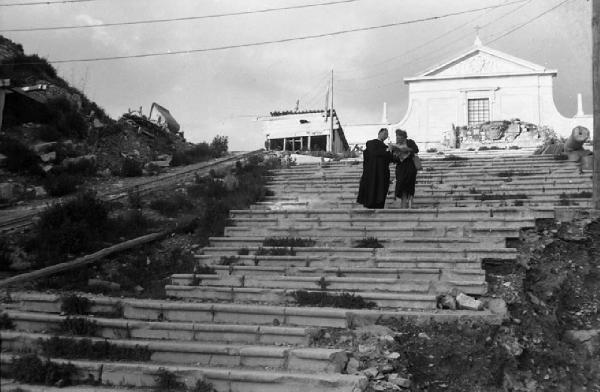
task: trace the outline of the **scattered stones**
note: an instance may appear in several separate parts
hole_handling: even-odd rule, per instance
[[[499,298],[485,298],[482,302],[484,303],[484,307],[491,311],[494,314],[502,316],[504,318],[508,318],[508,308],[506,303],[503,299]]]
[[[56,160],[57,155],[55,151],[53,151],[48,153],[42,154],[39,155],[41,160],[45,163],[52,162]]]
[[[48,152],[53,151],[57,144],[57,142],[48,142],[46,143],[40,143],[32,146],[32,148],[35,152],[39,154],[43,154]]]
[[[349,374],[358,374],[360,365],[360,362],[355,358],[350,358],[347,364],[346,368],[346,372]]]
[[[400,354],[397,352],[393,352],[385,356],[389,359],[392,360],[394,360],[400,357]]]
[[[410,388],[411,384],[411,382],[409,379],[401,377],[396,373],[392,373],[388,375],[388,382],[403,388]]]
[[[442,295],[438,297],[437,303],[437,307],[440,309],[445,309],[456,310],[457,306],[455,298],[451,295],[445,294],[447,295]]]
[[[483,304],[482,302],[462,293],[459,293],[456,298],[457,304],[458,304],[458,308],[468,310],[482,310],[483,308]]]
[[[373,379],[377,376],[379,372],[377,368],[373,367],[371,367],[362,371],[363,374],[369,379]]]

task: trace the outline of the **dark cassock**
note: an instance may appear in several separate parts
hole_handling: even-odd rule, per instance
[[[387,149],[387,145],[379,139],[374,139],[366,142],[366,148],[363,153],[363,172],[361,177],[357,202],[363,205],[367,208],[384,208],[390,182],[390,175],[389,166],[393,156]]]

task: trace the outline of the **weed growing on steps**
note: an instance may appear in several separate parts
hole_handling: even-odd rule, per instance
[[[92,302],[88,298],[74,294],[72,294],[61,297],[61,312],[67,315],[85,315],[89,313]]]
[[[212,384],[212,383],[202,380],[198,380],[193,388],[188,391],[191,392],[217,392],[217,391]]]
[[[291,295],[299,306],[307,306],[330,307],[353,309],[370,309],[376,307],[376,303],[371,301],[367,301],[362,297],[358,295],[348,293],[332,294],[322,291],[314,292],[310,292],[303,290],[293,291]]]
[[[293,248],[281,247],[276,247],[266,248],[260,247],[256,250],[255,255],[260,256],[258,255],[277,256],[294,256],[297,254],[296,253]]]
[[[150,361],[152,353],[147,347],[137,345],[133,347],[121,347],[111,343],[107,340],[94,342],[88,338],[80,339],[67,338],[55,336],[46,340],[39,340],[40,347],[43,355],[47,357],[58,357],[68,359],[110,360],[111,361],[124,361],[122,360],[145,362]]]
[[[519,199],[528,199],[528,196],[525,194],[481,194],[477,199],[481,201],[492,200],[500,200]]]
[[[441,158],[442,161],[464,161],[468,160],[468,158],[459,156],[452,154],[448,155],[443,157],[445,158]]]
[[[0,316],[0,330],[12,330],[15,328],[14,324],[10,318],[7,313],[2,313]]]
[[[8,371],[2,376],[12,378],[22,383],[55,386],[64,386],[73,385],[77,371],[74,365],[70,363],[64,364],[59,364],[48,361],[50,360],[42,361],[36,354],[29,354],[17,358],[13,358],[8,367]]]
[[[528,176],[532,176],[537,175],[537,173],[531,172],[520,171],[506,170],[507,171],[502,171],[497,173],[496,176],[501,177],[508,177],[521,176],[519,177]]]
[[[592,196],[592,192],[588,191],[580,191],[582,192],[572,193],[564,193],[566,192],[561,193],[560,198],[560,199],[577,198],[591,198]]]
[[[68,317],[63,319],[59,325],[58,330],[61,333],[70,334],[78,336],[96,336],[98,329],[98,325],[95,321],[80,317]]]
[[[268,237],[263,240],[263,246],[276,247],[311,247],[315,245],[316,241],[309,238],[307,239],[303,238],[287,237]]]
[[[238,256],[222,256],[219,261],[219,265],[229,266],[236,265],[238,264],[240,259],[239,258]]]
[[[196,274],[205,275],[212,274],[216,274],[216,273],[215,269],[209,266],[205,265],[200,265],[195,267],[194,272]]]
[[[155,379],[155,384],[154,388],[158,391],[185,391],[186,387],[184,383],[180,381],[179,382],[175,373],[164,368],[159,368],[156,374]]]
[[[367,237],[360,240],[359,239],[354,247],[355,248],[384,248],[383,243],[382,245],[376,237]]]
[[[239,255],[249,255],[249,249],[246,247],[242,247],[244,248],[239,249],[238,254]]]

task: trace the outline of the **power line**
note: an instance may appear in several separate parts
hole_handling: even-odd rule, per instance
[[[508,35],[517,30],[534,21],[572,0],[565,0],[560,3],[541,13],[529,20],[513,28],[497,37],[491,40],[486,43],[491,43],[496,41],[501,38]],[[364,91],[383,88],[395,84],[401,83],[405,79],[399,79],[387,83],[361,89],[342,89],[338,88],[338,90],[345,91]]]
[[[572,0],[565,0],[553,7],[547,10],[533,18],[517,26],[503,34],[488,42],[492,43],[506,36],[532,22],[536,20],[554,10]]]
[[[350,33],[374,30],[434,20],[471,13],[483,10],[503,7],[508,4],[499,4],[501,5],[490,6],[450,13],[442,15],[411,20],[386,24],[338,31],[283,39],[241,44],[220,46],[218,47],[195,49],[163,52],[148,53],[133,55],[113,56],[78,59],[54,60],[49,62],[56,64],[62,63],[85,62],[89,62],[113,60],[121,60],[125,59],[154,57],[170,55],[200,53],[248,47],[262,46],[279,43],[283,43],[341,35]],[[40,62],[20,63],[23,64],[36,64]],[[0,64],[1,65],[14,65],[12,64]]]
[[[62,0],[60,1],[44,1],[30,2],[14,3],[10,3],[0,4],[0,7],[23,6],[40,5],[53,5],[58,4],[73,3],[77,3],[86,2],[97,1],[95,0]]]
[[[460,30],[467,25],[462,24],[437,36],[432,39],[412,48],[407,50],[400,54],[370,65],[370,67],[375,67],[405,56],[410,53],[417,51],[432,43],[448,36],[448,35]],[[520,1],[515,1],[504,4],[508,6],[517,3],[523,3],[521,5],[481,26],[477,26],[480,28],[484,28],[500,20],[524,7],[533,0],[523,0],[526,2]],[[343,81],[360,80],[372,79],[372,78],[397,71],[400,67],[395,67],[385,71],[365,76],[346,78],[338,78],[337,80]],[[447,44],[452,44],[471,34],[471,33],[467,34],[464,34]],[[435,52],[430,52],[417,58],[416,61],[425,57]],[[482,17],[490,12],[492,10],[488,10]],[[414,62],[416,60],[412,58],[410,62]],[[407,62],[403,62],[402,65],[408,64]],[[435,51],[436,55],[439,51]]]
[[[234,12],[217,14],[171,18],[133,21],[125,22],[103,23],[84,25],[58,26],[52,27],[23,28],[7,29],[0,29],[0,32],[32,32],[41,31],[60,30],[75,29],[98,28],[132,25],[148,24],[183,21],[196,20],[234,16],[246,15],[286,10],[299,9],[315,7],[335,5],[339,4],[356,2],[362,0],[340,0],[321,3],[305,4],[285,7],[271,8],[249,11]],[[94,1],[92,0],[77,0],[80,1]]]

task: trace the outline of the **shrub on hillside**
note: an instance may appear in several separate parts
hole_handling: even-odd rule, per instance
[[[56,71],[53,66],[49,64],[47,60],[37,55],[26,55],[21,53],[5,61],[11,65],[5,65],[1,68],[4,72],[3,77],[10,78],[12,83],[16,85],[25,84],[28,80],[28,78],[43,79],[55,79],[57,76]]]
[[[77,191],[77,187],[83,183],[83,178],[80,176],[67,173],[61,173],[57,175],[50,173],[44,180],[43,186],[50,196],[55,197],[59,197],[74,193]]]
[[[214,157],[220,157],[224,155],[228,152],[228,137],[226,136],[222,136],[216,135],[218,136],[215,136],[210,145],[211,155]]]
[[[28,146],[17,140],[6,136],[0,136],[0,153],[7,157],[6,164],[6,169],[12,172],[16,172],[27,173],[33,175],[41,175],[43,172],[40,166],[41,162],[40,158]]]
[[[121,171],[120,175],[123,177],[137,177],[142,176],[143,172],[143,167],[142,163],[132,158],[127,157],[123,159],[121,167]]]
[[[191,210],[194,206],[192,202],[188,196],[178,192],[176,192],[168,197],[154,200],[150,202],[150,208],[157,211],[163,215],[168,216],[175,216],[178,212],[186,210]]]
[[[70,254],[75,254],[93,249],[100,244],[105,237],[109,223],[108,216],[109,210],[106,204],[100,200],[92,193],[79,194],[75,199],[62,203],[56,204],[43,212],[33,231],[33,236],[30,241],[29,245],[38,255],[44,264],[54,264],[61,261],[60,257]]]
[[[79,111],[76,105],[64,96],[58,97],[48,101],[47,106],[49,113],[46,122],[50,127],[54,127],[61,136],[67,138],[85,138],[87,135],[88,127],[86,121]]]

